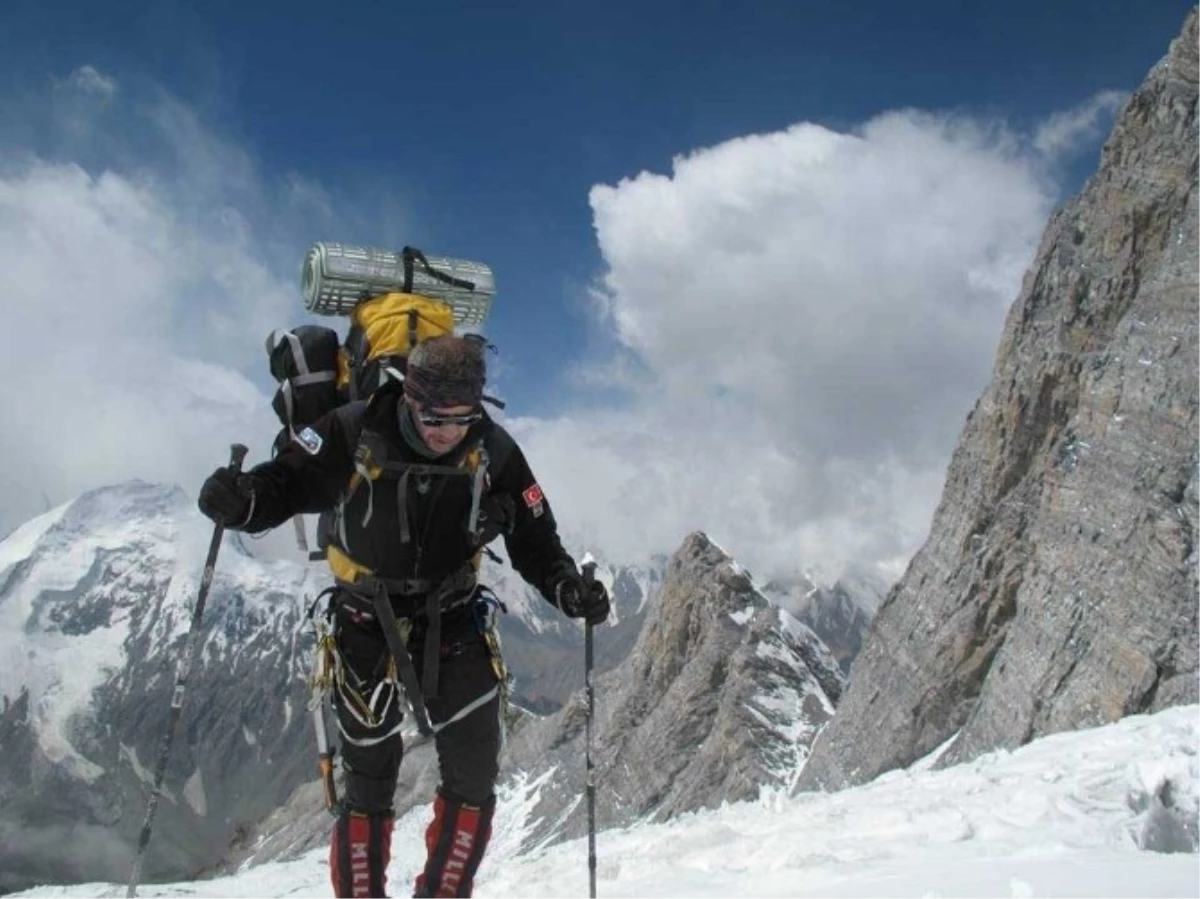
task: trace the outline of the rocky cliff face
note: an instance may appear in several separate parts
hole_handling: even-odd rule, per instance
[[[597,679],[594,759],[597,766],[597,826],[626,824],[650,814],[658,818],[757,796],[762,786],[790,787],[818,729],[831,717],[845,680],[830,652],[810,630],[763,598],[746,572],[702,534],[692,534],[670,561],[660,594],[628,659],[618,668]],[[579,800],[584,786],[584,708],[578,700],[552,717],[524,723],[513,735],[504,762],[504,776],[539,780],[530,820],[540,820],[531,839],[535,842],[583,834],[586,822]]]
[[[1006,325],[991,383],[967,420],[927,542],[879,611],[836,719],[818,741],[801,779],[802,789],[858,783],[915,760],[957,734],[941,764],[963,761],[992,748],[1016,746],[1043,734],[1109,722],[1129,714],[1197,700],[1197,47],[1197,17],[1193,10],[1181,35],[1122,110],[1097,171],[1080,196],[1054,215]]]

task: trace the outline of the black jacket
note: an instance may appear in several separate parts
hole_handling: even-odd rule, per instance
[[[480,549],[466,529],[472,503],[472,478],[464,467],[464,475],[411,475],[401,490],[399,476],[409,465],[459,466],[471,448],[482,445],[490,458],[487,497],[509,496],[515,509],[515,520],[504,540],[514,569],[552,604],[558,580],[577,573],[574,561],[562,546],[552,512],[519,446],[501,426],[486,416],[471,428],[462,442],[447,455],[433,460],[423,458],[405,443],[398,424],[400,390],[383,389],[370,400],[347,404],[329,413],[284,446],[275,458],[245,473],[255,497],[250,519],[240,528],[253,533],[273,528],[299,513],[321,513],[335,508],[348,490],[336,542],[350,557],[383,578],[438,580],[462,568]],[[376,461],[383,452],[394,470],[372,482],[360,478],[357,486],[349,491],[361,439],[374,442]],[[400,497],[406,498],[409,540],[402,541]]]

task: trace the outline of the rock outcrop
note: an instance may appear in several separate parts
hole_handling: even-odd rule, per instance
[[[692,534],[670,560],[663,585],[634,648],[622,666],[596,679],[596,713],[593,757],[597,766],[597,827],[619,826],[647,816],[659,818],[757,796],[764,786],[789,789],[819,728],[831,718],[845,680],[830,652],[810,630],[766,600],[743,569],[702,534]],[[530,813],[532,844],[584,834],[586,821],[579,799],[584,790],[585,706],[578,700],[554,716],[522,724],[510,741],[501,776],[538,781]]]
[[[991,383],[966,422],[927,541],[878,612],[835,721],[819,737],[801,779],[801,789],[839,788],[912,762],[957,735],[940,764],[962,762],[990,749],[1015,747],[1043,734],[1108,723],[1130,714],[1197,701],[1197,466],[1198,462],[1197,16],[1193,9],[1179,37],[1122,109],[1095,174],[1079,196],[1053,216],[1005,328]]]

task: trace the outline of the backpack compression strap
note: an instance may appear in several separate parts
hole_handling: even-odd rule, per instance
[[[414,261],[419,261],[424,272],[435,279],[450,285],[474,292],[476,286],[474,282],[454,277],[432,267],[428,262],[425,256],[420,250],[407,246],[402,249],[401,253],[404,270],[404,277],[403,288],[405,293],[413,293]]]

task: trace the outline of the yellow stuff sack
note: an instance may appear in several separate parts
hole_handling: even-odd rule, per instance
[[[350,399],[366,398],[387,380],[386,367],[393,367],[403,374],[408,354],[417,343],[429,338],[453,333],[455,313],[449,304],[416,294],[392,292],[359,303],[350,315],[351,325],[345,341],[339,352],[337,386]]]

